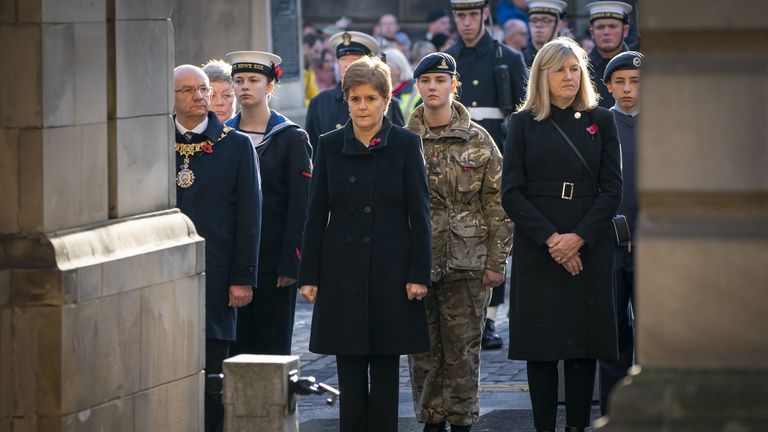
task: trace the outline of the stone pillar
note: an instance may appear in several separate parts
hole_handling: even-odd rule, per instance
[[[274,93],[274,97],[270,102],[270,107],[278,111],[296,123],[303,124],[305,119],[303,72],[303,52],[301,34],[301,0],[233,0],[225,2],[197,0],[175,2],[172,18],[175,34],[176,65],[183,64],[201,65],[211,59],[222,59],[227,52],[243,50],[257,50],[275,53],[283,58],[283,69],[285,73]],[[289,65],[299,65],[294,69]],[[290,74],[292,68],[296,73]]]
[[[299,356],[239,355],[224,361],[223,366],[224,381],[223,396],[225,408],[224,432],[270,431],[275,432],[298,432],[298,411],[290,409],[288,404],[289,388],[288,376],[290,371],[299,369]]]
[[[4,94],[0,112],[0,365],[0,432],[191,431],[202,430],[202,380],[204,311],[203,242],[188,219],[172,208],[175,195],[172,180],[172,149],[169,134],[171,45],[170,0],[139,1],[7,0],[0,7],[0,94]]]
[[[765,82],[768,68],[768,20],[763,2],[745,1],[706,4],[692,0],[642,2],[639,16],[645,60],[642,75],[642,105],[638,148],[641,213],[637,247],[636,303],[638,368],[611,397],[611,415],[600,431],[674,431],[768,430],[768,298],[768,134],[766,130],[768,87]]]

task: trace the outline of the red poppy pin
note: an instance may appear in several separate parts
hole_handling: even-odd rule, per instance
[[[209,154],[213,152],[213,147],[211,144],[207,144],[207,143],[201,146],[202,151],[206,152],[204,153],[209,153]]]
[[[586,130],[590,135],[594,135],[598,132],[599,128],[598,128],[597,124],[593,123],[587,127]]]
[[[280,67],[281,66],[275,66],[274,69],[275,69],[275,73],[278,79],[282,76],[283,73]]]
[[[373,147],[374,146],[375,146],[381,142],[381,138],[377,137],[370,140],[369,146]]]

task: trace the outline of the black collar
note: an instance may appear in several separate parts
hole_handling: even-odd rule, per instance
[[[494,49],[494,40],[489,33],[486,29],[484,34],[477,43],[474,47],[466,47],[462,38],[459,39],[458,43],[460,47],[460,56],[474,54],[478,58],[484,57],[486,55]]]
[[[372,140],[379,140],[376,144],[370,147],[366,147],[355,137],[351,118],[343,127],[344,139],[344,143],[342,151],[343,154],[356,156],[367,155],[373,155],[371,153],[387,146],[389,134],[392,128],[392,122],[385,116],[383,120],[382,126],[379,132],[375,134]]]

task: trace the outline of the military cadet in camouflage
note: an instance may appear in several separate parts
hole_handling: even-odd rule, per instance
[[[427,294],[426,303],[431,345],[430,352],[412,355],[409,359],[415,410],[418,421],[425,423],[424,431],[449,431],[468,431],[479,416],[478,390],[481,337],[491,288],[503,283],[505,263],[512,241],[512,225],[501,206],[500,189],[502,157],[492,138],[482,127],[471,121],[467,109],[453,98],[458,85],[454,58],[447,53],[433,53],[423,58],[413,73],[423,104],[415,109],[406,128],[422,136],[430,190],[430,210],[432,222],[432,288]]]

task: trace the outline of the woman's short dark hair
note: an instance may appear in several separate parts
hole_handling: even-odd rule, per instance
[[[368,84],[372,85],[381,96],[387,100],[391,100],[392,88],[390,69],[388,65],[376,57],[363,56],[349,65],[342,79],[342,88],[346,100],[351,89],[360,85]]]

